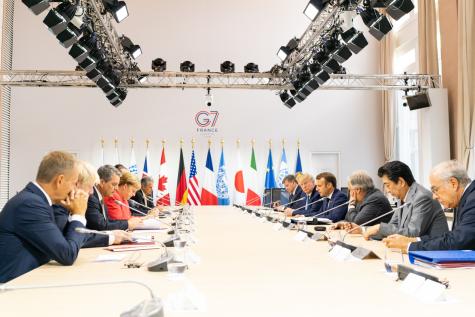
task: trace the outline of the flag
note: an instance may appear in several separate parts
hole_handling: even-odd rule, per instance
[[[279,172],[278,179],[278,187],[282,188],[284,187],[283,183],[283,179],[289,174],[288,168],[286,155],[285,150],[285,148],[282,149],[282,154],[281,159]]]
[[[224,152],[223,148],[222,148],[219,167],[218,170],[217,180],[216,185],[216,189],[218,197],[218,205],[229,205],[230,203],[229,195],[229,191],[227,183],[227,179],[225,167]]]
[[[178,173],[177,180],[177,184],[175,200],[175,205],[178,206],[186,204],[188,199],[187,178],[184,164],[183,153],[182,148],[180,148],[180,156]]]
[[[191,160],[190,167],[189,183],[188,196],[188,203],[191,205],[196,205],[196,206],[201,204],[201,201],[199,193],[199,184],[197,176],[197,172],[195,154],[194,150],[192,150]]]
[[[215,176],[213,168],[213,164],[210,149],[208,149],[207,157],[206,161],[205,174],[204,181],[201,194],[201,205],[218,205],[218,200],[216,192],[216,185]]]
[[[267,165],[265,183],[265,189],[269,189],[276,188],[275,178],[274,173],[273,166],[272,153],[270,147],[269,149],[268,160]]]
[[[254,150],[252,146],[252,151],[250,164],[249,183],[247,190],[246,201],[246,205],[250,205],[259,206],[261,205],[261,200],[260,196],[256,193],[258,192],[257,187],[257,180],[258,178],[256,160]]]
[[[119,154],[118,143],[116,139],[115,142],[115,150],[114,161],[113,159],[114,165],[115,165],[120,163],[120,159]]]
[[[170,195],[168,189],[168,173],[164,145],[162,148],[161,158],[158,177],[158,197],[157,204],[166,206],[170,206]]]
[[[143,169],[142,178],[146,176],[149,176],[148,171],[148,157],[149,155],[148,150],[147,150],[144,161]]]
[[[295,171],[295,175],[296,174],[302,173],[302,166],[301,162],[300,151],[298,147],[297,155]]]
[[[138,176],[138,170],[135,155],[134,147],[132,145],[131,152],[131,156],[129,168],[130,173],[131,173],[136,176]]]
[[[241,205],[245,204],[246,200],[245,188],[242,165],[241,156],[238,147],[237,162],[237,168],[236,173],[234,179],[234,203]]]

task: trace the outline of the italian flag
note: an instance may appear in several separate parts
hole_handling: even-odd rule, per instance
[[[258,178],[256,162],[255,156],[254,147],[252,147],[252,151],[250,164],[249,183],[247,190],[246,201],[246,205],[256,206],[260,206],[261,204],[261,200],[260,195],[257,194],[258,190],[257,189],[257,182]]]

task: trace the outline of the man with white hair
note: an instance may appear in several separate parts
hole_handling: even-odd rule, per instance
[[[430,175],[431,188],[434,198],[438,200],[445,208],[455,208],[452,231],[439,235],[428,235],[418,238],[395,235],[390,236],[383,240],[386,246],[390,248],[398,248],[405,252],[409,251],[442,250],[475,250],[475,182],[471,181],[464,167],[456,161],[447,161],[435,166]]]

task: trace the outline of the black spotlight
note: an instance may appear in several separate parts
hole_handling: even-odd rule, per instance
[[[102,89],[105,94],[108,94],[112,92],[116,87],[111,81],[110,79],[104,76],[102,76],[96,83],[97,86]]]
[[[310,73],[314,76],[314,78],[317,82],[320,85],[324,84],[329,78],[330,80],[330,75],[325,71],[322,69],[321,68],[320,64],[316,61],[315,61],[309,65],[309,69]]]
[[[310,1],[305,8],[303,13],[312,21],[318,16],[320,12],[325,6],[328,1],[329,0],[310,0]]]
[[[103,0],[103,3],[106,10],[112,14],[117,23],[119,23],[125,19],[128,15],[128,10],[125,2],[124,1],[112,0]]]
[[[337,43],[336,48],[331,54],[331,55],[338,63],[342,63],[348,60],[352,55],[352,54],[350,50],[346,45],[342,45],[338,40]]]
[[[82,62],[89,54],[91,50],[96,49],[97,49],[98,45],[97,44],[97,37],[95,33],[87,33],[89,34],[84,34],[81,38],[77,43],[73,44],[69,52],[69,55],[75,59],[78,63]]]
[[[158,72],[162,72],[166,71],[167,65],[166,61],[161,58],[157,58],[153,60],[152,63],[151,67],[153,71]]]
[[[111,100],[110,101],[111,104],[116,107],[120,106],[125,99],[127,95],[127,90],[123,88],[117,88],[113,93],[114,98]],[[118,95],[118,97],[115,96]]]
[[[390,0],[387,2],[387,6],[386,10],[387,14],[391,16],[393,19],[398,20],[403,16],[408,13],[414,9],[414,5],[411,0]]]
[[[229,61],[225,61],[220,65],[220,69],[222,73],[233,73],[235,71],[235,67],[234,63],[233,63]]]
[[[49,0],[22,0],[23,3],[36,15],[40,14],[40,13],[49,8]]]
[[[341,37],[345,43],[346,43],[348,48],[355,54],[359,53],[362,49],[368,45],[368,43],[365,37],[362,32],[358,31],[354,28],[352,27],[346,31],[342,33],[341,32]]]
[[[406,98],[407,106],[408,104],[410,110],[415,110],[423,108],[430,107],[431,103],[428,94],[425,92],[421,92],[411,96],[407,96]]]
[[[91,56],[87,56],[83,61],[79,63],[79,66],[84,70],[87,72],[88,72],[95,68],[98,61],[93,57]]]
[[[70,23],[69,23],[66,29],[58,34],[56,37],[62,46],[66,48],[70,47],[72,45],[77,42],[82,32],[81,30],[76,28],[75,26]]]
[[[329,57],[322,65],[323,70],[330,74],[335,72],[336,71],[340,68],[340,66],[336,60],[332,57]]]
[[[122,36],[120,39],[121,40],[121,44],[123,47],[124,51],[128,52],[134,59],[138,58],[142,53],[141,47],[139,45],[135,45],[127,36],[123,35]]]
[[[86,76],[94,82],[96,82],[103,76],[103,72],[99,69],[97,68],[93,68],[92,70],[86,73]]]
[[[287,56],[291,54],[298,46],[299,40],[296,38],[294,38],[290,40],[286,46],[281,46],[278,52],[277,51],[277,55],[283,62],[287,57]]]
[[[251,63],[246,64],[244,67],[244,72],[247,73],[259,73],[259,68],[257,64],[251,62]]]
[[[74,18],[76,11],[76,6],[68,2],[64,2],[60,4],[55,8],[50,10],[44,19],[43,22],[53,34],[57,36],[60,33],[66,29],[68,24],[72,18]]]
[[[388,18],[386,16],[382,15],[377,11],[371,7],[367,7],[364,11],[361,12],[360,15],[364,23],[368,26],[370,34],[378,40],[381,40],[387,33],[391,31],[392,25]]]
[[[284,91],[279,94],[281,100],[284,104],[284,105],[290,109],[294,107],[296,105],[296,101],[291,97],[287,91]]]
[[[194,72],[195,70],[195,66],[192,62],[188,61],[187,61],[180,63],[180,71],[183,72]]]

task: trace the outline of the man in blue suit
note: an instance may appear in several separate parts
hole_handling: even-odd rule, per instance
[[[297,182],[296,177],[290,173],[289,175],[285,176],[282,182],[286,190],[289,195],[289,201],[285,207],[282,206],[276,210],[283,211],[292,211],[301,207],[305,205],[305,194],[302,189]]]
[[[426,235],[419,237],[408,237],[401,235],[392,235],[383,240],[386,246],[390,248],[400,248],[403,252],[412,251],[451,250],[475,250],[475,182],[470,180],[464,167],[459,163],[455,161],[448,161],[438,164],[432,171],[430,177],[431,188],[434,198],[438,200],[445,208],[455,208],[453,225],[451,231],[441,234]]]
[[[309,216],[316,213],[321,208],[322,204],[321,197],[316,188],[314,178],[309,174],[302,174],[299,179],[299,184],[301,188],[305,195],[305,200],[304,198],[303,203],[299,208],[285,210],[284,212],[286,216],[295,216],[300,215],[305,216]]]
[[[8,201],[0,214],[0,283],[6,282],[32,270],[52,260],[64,265],[72,265],[76,259],[79,251],[88,236],[75,232],[76,227],[84,228],[86,221],[84,216],[87,206],[87,192],[75,189],[78,178],[78,168],[76,159],[70,153],[56,151],[48,154],[41,161],[35,182],[31,182],[20,192]],[[52,204],[61,204],[66,206],[72,215],[63,234],[56,224]]]
[[[331,173],[327,172],[323,172],[316,176],[316,185],[317,189],[321,196],[326,198],[323,202],[321,209],[314,214],[320,214],[319,217],[326,218],[330,219],[333,222],[337,222],[344,219],[348,208],[346,203],[348,202],[348,197],[342,192],[335,187],[337,186],[336,177]],[[323,213],[327,210],[331,210],[328,213]]]

